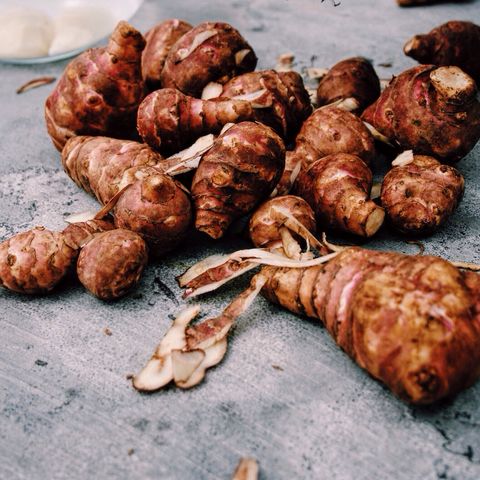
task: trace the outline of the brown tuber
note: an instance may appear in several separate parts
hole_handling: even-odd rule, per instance
[[[193,179],[191,190],[196,210],[195,227],[215,239],[222,237],[233,220],[252,211],[256,206],[269,195],[277,183],[284,168],[285,148],[282,140],[273,130],[263,124],[250,122],[242,122],[233,126],[217,138],[212,148],[203,156]]]
[[[360,113],[380,96],[380,81],[370,61],[362,57],[354,57],[342,61],[334,65],[320,81],[317,90],[317,104],[320,106],[330,104],[337,101],[352,98],[358,101],[358,107],[354,113]]]
[[[480,276],[471,272],[462,272],[445,260],[431,256],[411,256],[349,247],[327,263],[302,269],[265,267],[260,274],[268,279],[262,291],[268,299],[296,313],[320,319],[336,342],[356,363],[385,384],[400,398],[414,404],[428,404],[453,395],[472,384],[480,375]]]
[[[273,70],[266,70],[247,73],[234,78],[225,84],[219,99],[229,98],[233,99],[240,98],[247,98],[264,89],[269,93],[270,104],[265,108],[257,109],[257,120],[272,127],[285,138],[294,138],[302,124],[311,113],[312,109],[308,93],[304,86],[302,78],[298,73],[292,71],[286,72],[277,72]]]
[[[477,83],[480,83],[480,57],[478,53],[480,46],[480,27],[472,22],[462,21],[450,21],[435,28],[426,34],[416,35],[407,42],[404,47],[404,53],[423,64],[433,64],[439,66],[456,66],[460,68],[474,79]]]
[[[255,120],[257,116],[257,108],[251,101],[236,99],[212,100],[202,100],[187,96],[175,89],[165,88],[154,92],[147,96],[139,107],[137,123],[138,132],[146,143],[152,147],[167,153],[175,153],[193,143],[198,138],[209,133],[218,134],[227,123],[236,123],[247,120]]]
[[[192,216],[189,196],[182,185],[172,178],[162,173],[157,167],[163,158],[151,150],[148,146],[130,141],[91,137],[75,137],[68,141],[62,153],[62,162],[67,173],[80,187],[92,194],[104,205],[111,205],[116,227],[132,230],[141,234],[151,247],[152,254],[158,255],[174,248],[184,236],[190,225]]]
[[[48,132],[56,148],[61,151],[68,138],[77,135],[105,135],[121,138],[131,138],[135,136],[135,125],[136,113],[144,94],[144,88],[141,76],[141,54],[146,42],[141,34],[127,23],[122,21],[115,28],[106,47],[89,49],[81,54],[68,64],[59,82],[45,103],[45,114]]]
[[[160,78],[161,85],[165,88],[175,88],[185,94],[200,98],[203,88],[210,82],[224,83],[229,79],[240,74],[254,70],[257,62],[257,58],[253,50],[237,30],[227,23],[217,22],[203,22],[182,36],[173,46],[168,53]]]
[[[71,270],[77,258],[80,249],[83,245],[93,234],[107,230],[112,229],[113,225],[109,222],[96,220],[69,225],[61,232],[52,231],[42,227],[36,227],[28,231],[20,233],[0,243],[0,286],[19,293],[34,294],[43,294],[52,290]]]
[[[189,23],[178,19],[170,19],[156,25],[145,34],[146,45],[142,55],[142,76],[147,87],[151,90],[161,88],[160,76],[163,69],[166,58],[169,52],[177,40],[178,40],[186,33],[193,28]]]
[[[327,227],[340,230],[364,237],[369,237],[375,234],[382,224],[384,219],[384,210],[368,198],[372,185],[372,174],[369,168],[358,156],[347,154],[334,154],[322,158],[312,163],[308,169],[300,174],[295,185],[296,194],[305,199],[315,212],[319,228]]]
[[[464,192],[464,180],[461,174],[451,166],[443,165],[432,157],[416,155],[412,155],[411,160],[404,164],[396,166],[388,172],[383,181],[381,193],[381,201],[387,216],[395,227],[403,232],[413,234],[424,234],[431,233],[440,227],[451,215],[457,206]]]
[[[391,142],[395,142],[404,150],[412,150],[417,154],[432,156],[443,161],[458,161],[474,147],[480,137],[480,102],[476,99],[477,89],[473,79],[457,67],[437,67],[429,65],[411,68],[393,79],[376,102],[364,111],[362,119],[369,123]]]
[[[129,292],[138,282],[148,259],[147,247],[145,241],[136,233],[122,229],[116,229],[97,234],[82,248],[77,263],[77,272],[80,282],[94,295],[103,300],[110,300],[118,298]]]

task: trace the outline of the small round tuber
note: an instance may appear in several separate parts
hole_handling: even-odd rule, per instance
[[[77,272],[80,282],[94,295],[103,300],[110,300],[118,298],[129,292],[138,282],[148,259],[147,247],[145,241],[136,233],[122,229],[117,229],[98,234],[83,247],[77,260]]]
[[[320,81],[317,90],[317,104],[320,106],[330,104],[336,101],[349,98],[353,98],[357,100],[359,105],[354,113],[360,113],[368,106],[374,102],[380,95],[380,81],[370,61],[362,57],[354,57],[342,61],[334,65]]]
[[[184,34],[172,47],[167,55],[160,79],[162,87],[179,89],[182,93],[196,97],[200,97],[203,89],[210,82],[224,83],[229,79],[235,76],[255,69],[257,58],[252,48],[235,28],[226,23],[218,22],[203,22]]]
[[[451,166],[443,165],[432,157],[415,155],[410,163],[394,167],[388,172],[383,181],[381,193],[381,201],[388,217],[394,226],[402,232],[413,234],[424,234],[431,233],[440,227],[450,216],[457,206],[463,194],[464,188],[464,180],[461,174]]]

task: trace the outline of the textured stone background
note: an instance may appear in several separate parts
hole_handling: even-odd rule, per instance
[[[136,293],[111,305],[98,301],[73,282],[44,298],[24,297],[0,291],[0,478],[5,479],[160,479],[228,479],[240,457],[250,455],[259,459],[262,479],[480,479],[480,382],[451,402],[428,409],[412,408],[401,403],[342,354],[318,324],[283,312],[259,299],[239,322],[231,338],[227,359],[209,374],[206,383],[186,393],[172,388],[150,395],[139,395],[125,378],[144,364],[182,303],[173,277],[198,259],[219,250],[230,251],[241,243],[229,238],[217,247],[195,240],[161,262],[149,267]],[[177,16],[194,23],[209,19],[222,19],[238,27],[255,48],[262,67],[272,67],[278,54],[293,51],[298,66],[328,66],[345,57],[360,54],[373,59],[381,76],[387,77],[413,64],[400,50],[406,38],[453,18],[480,21],[480,1],[412,9],[399,9],[393,0],[345,0],[336,8],[327,0],[244,0],[228,1],[184,0],[157,2],[147,0],[131,22],[143,31],[160,20]],[[0,239],[38,224],[61,228],[65,214],[91,209],[96,203],[73,184],[61,170],[59,156],[47,137],[43,120],[43,104],[51,85],[17,96],[14,89],[33,77],[61,74],[65,62],[28,67],[0,65]],[[467,180],[465,199],[448,225],[426,242],[427,251],[462,260],[480,261],[479,243],[480,187],[475,162],[480,160],[480,145],[459,165]],[[246,279],[200,301],[206,314],[217,312],[246,284]],[[417,249],[386,229],[369,245],[414,253]],[[109,337],[102,332],[106,326],[113,332]],[[391,62],[392,68],[379,66]]]

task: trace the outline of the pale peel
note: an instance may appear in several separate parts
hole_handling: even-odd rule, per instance
[[[409,164],[413,162],[414,160],[414,155],[412,150],[407,150],[398,155],[392,162],[392,166],[404,166]]]
[[[251,53],[251,49],[244,49],[237,51],[235,54],[235,62],[237,66],[240,65],[248,54]]]
[[[75,213],[68,216],[64,219],[66,223],[71,224],[90,221],[95,219],[98,212],[99,211],[84,211],[86,212]]]
[[[212,148],[216,137],[212,134],[208,134],[199,138],[196,142],[189,147],[165,159],[165,161],[169,166],[165,171],[165,173],[173,176],[188,172],[198,167],[198,165],[203,155]]]
[[[380,197],[381,193],[381,189],[382,185],[380,182],[375,182],[372,186],[370,194],[370,199],[374,200]]]
[[[259,471],[258,464],[256,460],[252,458],[242,458],[239,463],[233,475],[232,480],[257,480]]]
[[[178,63],[184,60],[190,55],[201,45],[207,40],[214,36],[218,34],[217,30],[214,29],[210,30],[205,30],[197,34],[188,48],[183,48],[178,50],[176,54],[175,63]]]
[[[379,132],[377,129],[367,122],[363,121],[364,124],[369,131],[373,137],[374,139],[391,147],[393,147],[393,145],[387,137]]]
[[[288,228],[284,227],[280,227],[280,233],[282,241],[283,249],[284,252],[287,257],[292,259],[299,260],[302,252],[299,244],[293,237]]]
[[[215,82],[209,82],[204,88],[201,95],[201,99],[204,100],[208,100],[219,97],[221,94],[223,90],[223,85],[219,83]]]

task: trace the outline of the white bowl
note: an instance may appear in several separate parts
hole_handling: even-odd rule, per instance
[[[71,57],[90,47],[110,35],[117,23],[121,20],[129,20],[135,13],[143,2],[143,0],[53,0],[18,0],[12,1],[0,0],[0,14],[11,9],[23,9],[27,12],[37,12],[48,15],[52,21],[48,23],[49,36],[48,40],[40,36],[40,41],[49,42],[49,53],[45,55],[24,57],[11,57],[0,54],[0,62],[19,64],[30,64],[51,62]],[[24,31],[24,35],[33,35],[34,29]],[[31,44],[35,45],[38,38]]]

